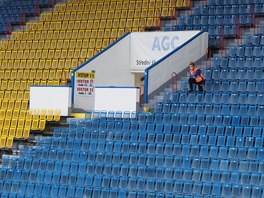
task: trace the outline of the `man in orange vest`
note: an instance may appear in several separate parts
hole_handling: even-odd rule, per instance
[[[204,76],[201,70],[192,62],[191,62],[189,66],[190,68],[189,85],[189,92],[192,92],[193,90],[193,84],[197,84],[199,88],[199,92],[203,92],[204,90],[203,91],[203,86],[205,82]]]

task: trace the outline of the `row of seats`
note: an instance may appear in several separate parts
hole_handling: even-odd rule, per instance
[[[247,4],[258,3],[262,3],[262,1],[260,0],[208,0],[207,4],[210,5],[223,5],[221,4],[225,5],[232,4],[230,5],[235,4]]]
[[[232,15],[228,15],[222,16],[223,15],[211,16],[206,16],[208,15],[202,16],[190,16],[187,18],[183,16],[179,17],[178,20],[177,25],[182,26],[195,26],[199,25],[202,26],[206,26],[210,28],[207,28],[211,31],[210,27],[218,27],[219,31],[219,35],[221,32],[221,28],[228,25],[237,27],[239,24],[242,25],[245,23],[250,23],[255,22],[250,14],[246,14],[238,16],[233,14]],[[209,32],[209,34],[213,34],[211,33]]]
[[[4,192],[9,192],[11,186],[5,185],[11,183],[24,182],[28,179],[30,179],[31,183],[36,184],[40,183],[57,185],[62,184],[82,187],[86,186],[109,187],[111,177],[120,177],[124,179],[129,180],[128,185],[129,189],[131,187],[130,180],[135,182],[140,181],[142,186],[138,186],[142,190],[151,178],[154,183],[159,182],[164,183],[171,182],[173,186],[178,181],[191,181],[210,182],[226,184],[247,185],[257,186],[263,184],[264,174],[256,173],[247,173],[231,172],[224,170],[220,171],[216,170],[211,171],[206,169],[202,170],[192,169],[187,168],[183,170],[178,168],[174,171],[172,168],[168,168],[156,167],[150,166],[146,167],[142,166],[128,166],[124,165],[120,166],[116,165],[112,167],[107,164],[103,167],[103,164],[98,164],[96,167],[87,167],[91,169],[95,168],[96,175],[93,176],[90,169],[86,175],[81,172],[68,174],[68,172],[64,172],[60,175],[58,172],[52,173],[51,171],[33,170],[15,171],[12,178],[12,172],[7,172],[4,183]],[[136,190],[137,185],[133,185],[132,189]]]
[[[83,45],[87,45],[87,49],[85,49],[85,47],[78,48],[74,50],[74,48],[70,49],[65,48],[59,49],[53,50],[55,49],[49,49],[37,50],[33,49],[29,50],[21,50],[5,51],[0,51],[0,58],[2,59],[1,63],[2,65],[6,64],[6,65],[10,64],[10,62],[14,64],[16,60],[29,60],[33,63],[37,64],[40,60],[47,61],[48,59],[51,63],[53,59],[57,60],[58,63],[59,61],[58,59],[66,60],[64,59],[71,59],[77,57],[82,58],[86,58],[89,56],[93,55],[94,48],[96,48],[101,49],[102,45],[108,45],[109,41],[109,39],[104,40],[102,39],[92,39],[89,41],[90,40],[86,40],[84,41],[88,43],[83,43]],[[27,66],[27,68],[31,68],[31,64],[30,66]],[[33,59],[36,59],[36,63]],[[105,41],[105,43],[102,42]]]
[[[257,105],[231,104],[206,104],[208,103],[202,104],[191,104],[193,103],[188,104],[184,103],[178,104],[174,103],[172,104],[168,103],[163,106],[159,103],[156,103],[154,111],[156,113],[178,113],[185,114],[183,113],[194,114],[204,114],[231,115],[248,115],[252,116],[256,115],[261,116],[263,115],[264,107],[263,105]],[[177,122],[178,119],[172,120],[176,122]],[[206,121],[203,119],[199,121]]]
[[[39,144],[39,147],[49,147],[36,150],[34,156],[45,159],[62,160],[66,157],[68,161],[75,156],[72,152],[89,152],[85,156],[95,155],[89,153],[92,152],[97,151],[99,156],[93,158],[93,159],[97,158],[102,160],[112,158],[104,153],[136,153],[152,155],[168,155],[197,156],[206,157],[208,150],[212,153],[212,157],[225,158],[231,158],[243,160],[247,159],[254,160],[263,160],[264,150],[262,149],[263,143],[263,138],[258,137],[254,138],[250,137],[239,137],[235,138],[230,135],[230,136],[202,135],[158,134],[150,133],[140,135],[134,133],[130,140],[128,136],[126,141],[107,138],[109,141],[103,140],[76,140],[76,142],[72,139],[67,140],[62,138],[57,138],[51,141],[51,148],[45,144]],[[138,156],[134,156],[135,160],[139,160]],[[145,143],[146,139],[150,142]],[[171,141],[167,139],[171,137]],[[79,156],[77,160],[78,163]],[[79,160],[84,160],[84,158]]]
[[[218,183],[212,183],[206,182],[203,184],[200,182],[192,182],[186,181],[187,182],[180,181],[176,183],[174,188],[172,182],[166,183],[164,188],[165,192],[155,192],[155,182],[150,180],[146,182],[148,183],[147,188],[151,189],[150,192],[144,192],[145,184],[141,190],[134,190],[126,191],[124,188],[118,189],[119,185],[119,179],[122,187],[127,185],[127,178],[125,182],[117,177],[111,179],[111,183],[110,187],[103,188],[97,187],[86,187],[86,188],[63,185],[57,186],[59,185],[39,184],[35,185],[31,183],[22,183],[19,188],[17,183],[13,184],[14,188],[14,192],[8,193],[3,193],[2,197],[4,198],[13,197],[23,198],[25,194],[29,196],[33,194],[42,195],[44,194],[49,196],[60,197],[85,197],[120,198],[124,197],[133,198],[137,197],[138,198],[150,197],[165,198],[163,197],[170,198],[174,197],[177,198],[192,198],[195,194],[195,197],[202,197],[201,194],[205,196],[210,195],[216,196],[227,195],[248,197],[252,195],[253,198],[261,197],[262,191],[260,187],[256,187],[235,185],[222,185]],[[16,191],[23,192],[22,195]],[[190,192],[194,192],[191,195]]]
[[[260,46],[254,46],[256,47],[250,46],[246,46],[248,45],[235,47],[230,47],[229,50],[228,56],[231,57],[263,57],[264,55],[264,48],[262,47],[264,44],[264,36],[261,36]]]
[[[259,68],[253,68],[243,69],[237,68],[239,69],[231,68],[212,68],[214,69],[209,69],[204,71],[205,78],[208,79],[220,80],[221,79],[226,80],[226,79],[230,80],[234,79],[239,80],[252,80],[250,79],[259,80],[264,79],[264,71]]]
[[[260,93],[247,93],[233,92],[229,93],[223,92],[217,92],[195,93],[177,92],[164,92],[163,102],[181,103],[202,104],[232,104],[257,105],[264,105],[264,94]],[[163,104],[164,107],[167,104]],[[213,72],[213,76],[215,75]],[[219,78],[222,79],[224,78]]]
[[[225,57],[214,57],[216,58],[212,58],[212,67],[214,68],[218,67],[223,68],[227,68],[229,67],[237,69],[250,68],[261,68],[264,66],[263,63],[263,58],[257,57],[229,57],[231,58]]]
[[[43,15],[41,15],[40,21],[56,21],[85,20],[91,20],[96,19],[94,20],[113,19],[129,19],[140,18],[155,17],[159,17],[162,11],[162,9],[166,9],[165,8],[161,8],[140,9],[142,8],[135,9],[131,8],[129,9],[118,10],[112,11],[106,10],[102,11],[96,10],[89,10],[74,12],[69,11],[65,12],[59,12],[47,13]]]
[[[25,41],[27,40],[20,41],[22,42],[17,41],[13,43],[9,42],[8,51],[4,52],[4,50],[1,50],[1,59],[7,58],[8,59],[14,59],[16,58],[21,59],[21,57],[17,57],[18,55],[21,56],[28,50],[28,51],[35,53],[34,51],[42,53],[42,52],[45,53],[46,51],[61,50],[73,50],[74,53],[74,49],[91,48],[95,47],[97,42],[106,43],[107,45],[110,41],[110,31],[107,32],[108,36],[101,30],[94,35],[93,35],[91,39],[82,39],[84,40],[78,39],[62,39],[56,40],[46,39],[38,40],[30,41],[32,40]],[[105,34],[106,38],[104,40],[103,38]],[[94,37],[98,37],[95,40]],[[3,49],[5,48],[4,46]],[[20,53],[21,55],[18,54]]]
[[[26,44],[27,40],[32,42],[28,42],[28,46],[29,45],[34,48],[35,45],[32,46],[33,42],[44,42],[45,45],[45,43],[48,39],[47,44],[51,42],[51,40],[55,39],[56,40],[52,42],[54,42],[58,40],[65,40],[86,39],[90,39],[90,37],[94,37],[93,38],[97,35],[101,37],[102,36],[101,29],[95,31],[100,31],[100,34],[90,29],[82,30],[48,30],[37,30],[34,23],[33,25],[28,28],[29,29],[34,29],[32,30],[27,30],[23,32],[22,31],[18,32],[12,32],[12,35],[11,40],[6,40],[2,41],[1,46],[1,48],[6,50],[9,49],[19,49],[20,45],[22,45],[23,49],[26,49]],[[109,27],[111,28],[103,28],[103,30],[107,32],[104,34],[104,38],[114,38],[121,37],[125,33],[125,29],[123,28],[115,28]],[[109,23],[111,24],[114,22],[110,20]],[[39,47],[44,47],[44,45],[42,46]]]
[[[143,134],[139,134],[136,132],[129,132],[129,130],[124,130],[116,129],[115,132],[109,131],[103,129],[95,130],[96,131],[88,130],[84,130],[79,128],[72,130],[63,130],[61,131],[57,130],[53,131],[56,138],[64,138],[80,140],[83,139],[89,139],[112,140],[119,141],[117,140],[132,141],[137,141],[141,142],[147,139],[152,142],[155,140],[159,142],[164,142],[169,143],[173,140],[168,139],[174,134],[178,134],[181,132],[182,134],[205,135],[219,135],[230,136],[235,135],[239,137],[242,136],[246,137],[250,136],[255,137],[260,137],[263,133],[261,128],[257,127],[246,127],[230,125],[228,122],[226,127],[226,125],[209,125],[201,124],[203,125],[189,124],[165,124],[163,133],[161,133],[163,125],[157,125],[160,129],[154,129],[154,125],[148,124],[146,129],[146,123],[143,128],[141,124],[139,131]],[[123,133],[124,137],[119,136]]]
[[[192,12],[194,16],[205,15],[219,15],[242,14],[263,13],[263,3],[255,3],[253,4],[238,4],[220,5],[199,5],[194,7],[193,12]]]
[[[159,0],[151,1],[146,0],[142,1],[123,1],[117,0],[119,1],[107,1],[103,2],[99,1],[94,1],[90,2],[84,1],[83,2],[77,1],[76,3],[72,2],[66,4],[64,3],[55,5],[54,10],[55,14],[57,12],[64,12],[68,11],[72,12],[77,11],[85,11],[90,10],[94,11],[111,10],[115,10],[120,11],[118,10],[135,9],[143,9],[164,8],[170,8],[177,7],[186,6],[191,3],[190,2],[189,0],[185,1],[179,0],[172,0],[174,1],[167,0],[163,1]]]
[[[175,131],[172,126],[179,124],[206,124],[214,126],[215,125],[250,126],[255,126],[263,124],[263,113],[262,116],[237,115],[232,115],[222,114],[224,115],[202,114],[201,111],[198,115],[191,113],[189,114],[177,112],[179,113],[163,113],[165,114],[157,113],[152,116],[147,116],[143,115],[138,118],[138,120],[126,121],[115,121],[106,121],[104,117],[101,121],[97,120],[92,121],[88,120],[84,122],[80,123],[70,123],[70,129],[64,129],[62,130],[65,135],[71,130],[76,128],[82,130],[84,129],[89,132],[94,131],[106,131],[104,130],[113,131],[128,131],[137,132],[138,130],[143,131],[154,131],[162,133],[163,131],[170,132],[180,132],[180,130]],[[63,132],[57,128],[54,132],[55,134]]]
[[[24,75],[23,76],[23,71],[26,71],[26,76],[30,68],[31,69],[33,70],[38,69],[44,69],[50,70],[52,71],[57,69],[59,71],[65,68],[65,72],[70,73],[66,70],[75,69],[78,64],[82,63],[87,59],[83,58],[68,58],[64,59],[44,59],[40,60],[36,59],[37,60],[30,59],[26,59],[6,60],[0,61],[0,68],[4,70],[0,73],[2,74],[4,73],[8,74],[5,76],[8,76],[10,72],[9,71],[13,69],[15,69],[12,74],[14,77],[15,75],[15,70],[17,70],[17,74],[18,78],[22,79]],[[94,49],[92,54],[91,50],[88,50],[88,56],[92,56],[93,54],[97,53],[99,49]],[[14,79],[11,75],[9,79],[13,80]],[[60,76],[63,77],[64,79],[64,76]]]
[[[12,84],[12,81],[17,82],[21,80],[34,80],[32,79],[38,80],[42,79],[45,80],[64,79],[69,77],[69,73],[71,73],[68,69],[64,68],[65,69],[42,69],[40,68],[36,69],[30,68],[32,69],[23,69],[19,70],[8,68],[10,69],[3,70],[3,68],[0,72],[0,79],[2,80],[2,84],[3,82],[8,84],[10,81]]]
[[[231,80],[233,81],[226,80],[220,81],[222,80],[207,80],[205,84],[205,90],[209,91],[210,92],[214,91],[231,92],[235,92],[254,93],[252,92],[259,93],[263,93],[264,87],[263,89],[264,84],[263,80],[259,79],[257,80],[253,80],[249,81],[243,80]]]

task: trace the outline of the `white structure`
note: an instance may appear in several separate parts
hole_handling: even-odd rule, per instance
[[[120,86],[135,87],[135,72],[144,72],[147,77],[145,80],[145,99],[147,100],[149,94],[153,94],[155,90],[171,79],[171,73],[176,71],[177,73],[187,67],[190,61],[196,61],[203,57],[206,53],[208,36],[207,38],[207,33],[196,31],[178,31],[174,32],[147,32],[127,33],[122,37],[72,72],[72,86],[73,92],[72,99],[74,108],[82,110],[94,110],[95,108],[95,93],[97,90],[93,87],[106,86]],[[129,98],[125,99],[128,103]],[[111,109],[115,111],[119,109]],[[193,43],[196,46],[192,47]],[[196,44],[200,45],[198,48]],[[96,109],[97,110],[104,110],[102,109]]]
[[[124,112],[127,111],[133,112],[138,110],[139,102],[139,88],[137,87],[95,87],[95,102],[94,109],[97,110],[104,110],[109,111],[116,110]]]
[[[45,109],[53,109],[53,110],[57,109],[61,110],[61,116],[69,116],[71,112],[71,99],[72,91],[71,87],[63,86],[31,86],[30,89],[30,109],[40,109],[38,110]]]

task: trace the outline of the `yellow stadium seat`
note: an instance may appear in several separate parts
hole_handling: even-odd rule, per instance
[[[4,71],[6,70],[0,70],[0,79],[3,79],[4,77]]]
[[[9,80],[8,83],[7,88],[8,90],[12,90],[14,85],[14,80]]]
[[[16,59],[17,55],[18,50],[17,52],[17,50],[12,50],[11,59]]]
[[[14,136],[11,136],[11,135],[7,137],[6,142],[6,146],[9,150],[10,149],[13,147],[13,142]]]
[[[22,80],[20,84],[20,90],[25,90],[27,87],[27,81],[26,80]]]
[[[122,9],[123,3],[124,2],[118,1],[117,0],[115,9],[119,9],[117,10]]]
[[[13,110],[14,106],[14,101],[10,100],[8,104],[8,109],[9,109]]]
[[[51,68],[56,69],[58,66],[58,60],[54,59],[52,61]]]
[[[9,137],[15,137],[16,133],[16,127],[10,127],[9,132]]]
[[[23,132],[22,136],[24,139],[28,139],[29,137],[30,131],[30,127],[26,127],[26,125],[23,130]]]
[[[16,99],[14,108],[15,110],[13,111],[18,110],[21,108],[21,100],[17,100]],[[13,117],[14,117],[14,116],[13,115]]]
[[[43,70],[39,69],[36,70],[36,74],[35,78],[39,80],[42,78]]]
[[[96,39],[98,34],[98,30],[97,29],[93,29],[95,30],[92,30],[90,38],[95,39]]]
[[[46,60],[45,68],[47,69],[51,68],[52,61],[50,60],[52,59],[47,59],[49,60]]]
[[[44,40],[39,40],[38,45],[37,49],[38,48],[40,50],[42,50],[44,48],[45,42]]]
[[[23,100],[21,105],[21,109],[24,110],[28,109],[28,101],[27,100]]]
[[[14,63],[13,68],[15,69],[19,69],[20,67],[20,60],[15,60]]]
[[[55,77],[55,70],[53,68],[51,71],[50,69],[49,75],[49,79],[53,80]]]
[[[97,38],[104,38],[104,35],[105,29],[99,29],[97,34]]]
[[[89,12],[83,12],[82,16],[82,20],[87,21],[89,18]]]
[[[69,48],[72,49],[74,49],[76,44],[76,40],[72,39],[73,40],[70,40],[69,44]]]
[[[66,59],[65,64],[65,69],[67,69],[71,68],[72,63],[71,65],[71,59]]]
[[[31,69],[29,73],[29,78],[30,80],[34,80],[36,77],[36,69]]]
[[[15,138],[19,138],[18,139],[22,138],[23,128],[24,127],[20,127],[16,129],[16,133]]]
[[[2,136],[8,136],[9,132],[9,127],[5,127],[5,125],[2,129]]]
[[[0,100],[3,100],[4,96],[4,91],[3,90],[1,91],[0,89]]]
[[[70,40],[69,39],[65,39],[63,43],[63,49],[68,49],[70,44]]]
[[[16,128],[18,123],[18,119],[14,119],[14,117],[11,121],[11,126],[10,124],[11,128]]]
[[[88,56],[87,57],[88,52],[87,49],[82,49],[80,53],[80,56],[78,57],[86,59]],[[98,43],[98,45],[99,45],[99,44]],[[101,47],[101,44],[100,45]]]
[[[54,57],[55,51],[56,50],[52,49],[50,50],[49,50],[48,54],[48,58],[51,59],[55,58]]]
[[[2,63],[1,68],[3,69],[7,69],[8,67],[8,61],[6,60],[2,60]]]
[[[3,128],[9,128],[10,127],[11,119],[9,118],[5,118]]]
[[[58,64],[58,68],[64,68],[65,66],[65,59],[61,59],[63,60],[59,60]],[[69,52],[67,56],[66,58],[69,57]]]
[[[45,49],[42,51],[42,54],[41,59],[46,59],[48,56],[49,50]]]
[[[84,38],[87,39],[89,39],[91,34],[91,30],[87,30],[89,29],[85,30]]]
[[[47,85],[46,80],[41,80],[40,82],[40,86],[46,86]]]
[[[14,44],[14,50],[18,50],[20,47],[20,41],[15,41]]]
[[[25,91],[24,94],[24,100],[29,100],[30,97],[29,92],[30,91]]]
[[[190,0],[183,0],[183,7],[186,8],[190,8]]]
[[[6,111],[8,111],[4,109],[0,109],[0,119],[4,119],[6,115]],[[1,125],[1,127],[2,127],[2,126]]]
[[[133,19],[134,18],[135,10],[133,9],[129,9],[128,11],[127,18],[129,19]]]
[[[43,69],[45,68],[45,63],[46,65],[45,60],[40,59],[38,64],[38,68]]]
[[[17,128],[24,128],[25,120],[25,118],[19,118],[18,121]]]
[[[7,89],[8,80],[7,82],[7,80],[3,80],[1,84],[1,90],[3,90]]]
[[[60,121],[61,111],[62,110],[56,109],[55,108],[54,115],[54,121],[58,121],[56,122]]]
[[[11,95],[11,91],[9,90],[5,90],[4,99],[5,100],[9,100]]]
[[[20,62],[20,67],[18,68],[22,69],[25,69],[27,64],[27,63],[26,59],[22,59]]]
[[[6,69],[4,78],[6,79],[10,79],[11,74],[11,70],[7,70]]]
[[[11,91],[10,100],[16,100],[17,96],[17,90],[12,89],[14,90]]]
[[[6,146],[6,137],[5,136],[1,136],[0,139],[0,148],[5,148]]]
[[[11,57],[12,51],[11,50],[7,50],[5,53],[5,59],[10,59]]]
[[[33,80],[29,80],[27,81],[27,85],[26,89],[29,90],[32,85],[34,85]]]
[[[128,16],[128,10],[127,9],[123,9],[122,11],[121,9],[121,14],[120,18],[122,19],[126,19]]]
[[[24,96],[24,91],[20,90],[22,91],[18,91],[17,94],[17,101],[23,100]]]
[[[61,50],[60,49],[56,49],[54,54],[54,58],[57,59],[59,59],[61,56]]]
[[[4,118],[0,118],[0,129],[2,129],[4,124]]]
[[[39,120],[38,119],[34,119],[34,117],[31,123],[31,127],[29,127],[33,130],[38,130],[39,128],[38,124],[39,126]],[[27,119],[26,122],[27,124]]]
[[[13,70],[15,69],[11,70],[10,79],[13,80],[17,78],[17,70]]]

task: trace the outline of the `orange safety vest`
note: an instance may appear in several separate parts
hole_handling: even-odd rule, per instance
[[[203,79],[204,81],[204,76],[201,70],[200,71],[200,75],[197,75],[195,78],[196,82],[198,83],[202,81]],[[200,69],[198,67],[194,68],[196,69],[190,70],[190,72],[192,75],[198,70]]]

